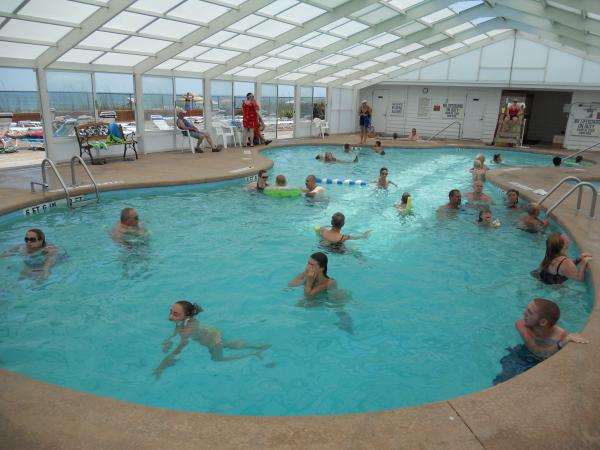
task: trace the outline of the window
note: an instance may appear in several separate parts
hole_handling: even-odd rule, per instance
[[[233,117],[232,98],[232,81],[214,80],[211,83],[211,93],[212,115],[213,119],[218,120],[229,119]]]
[[[5,68],[0,68],[0,129],[8,128],[12,122],[31,121],[39,122],[41,118],[37,85],[34,71],[29,69]]]
[[[175,103],[176,113],[181,110],[186,111],[186,115],[188,115],[195,126],[199,129],[205,129],[204,112],[204,84],[202,79],[185,78],[181,77],[175,77]]]
[[[133,76],[130,74],[106,73],[99,72],[94,74],[96,98],[96,107],[99,120],[109,121],[113,120],[122,124],[135,126],[135,96],[134,91]]]
[[[234,100],[234,118],[238,120],[242,120],[242,104],[245,99],[248,93],[254,93],[255,89],[255,86],[253,82],[233,82]]]
[[[278,92],[277,125],[277,138],[282,139],[293,138],[294,128],[294,119],[295,87],[291,85],[278,85],[277,94]]]
[[[315,87],[303,86],[301,89],[301,109],[300,120],[307,121],[311,121],[315,118],[325,120],[327,97],[327,90],[323,87]]]
[[[95,120],[95,115],[92,96],[92,80],[91,73],[85,72],[57,71],[46,71],[48,91],[49,103],[52,119],[52,124],[55,136],[75,136],[74,126]]]
[[[260,105],[261,105],[261,113],[265,126],[264,134],[266,139],[272,140],[276,138],[277,112],[277,85],[263,84],[262,89]]]
[[[174,128],[174,104],[173,81],[172,77],[143,76],[142,80],[143,92],[145,130],[155,130],[167,131]]]

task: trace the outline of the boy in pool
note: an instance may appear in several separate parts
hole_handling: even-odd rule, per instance
[[[237,360],[253,356],[261,358],[261,354],[271,345],[248,345],[241,341],[224,341],[220,332],[213,328],[209,328],[201,325],[194,317],[204,310],[198,305],[188,301],[182,300],[174,303],[171,308],[168,319],[175,323],[175,328],[172,334],[163,343],[163,352],[165,353],[169,351],[172,345],[172,338],[179,334],[180,338],[179,345],[169,354],[165,357],[158,367],[153,371],[157,381],[167,367],[172,366],[176,363],[176,356],[179,355],[191,339],[208,348],[212,360],[218,362]],[[257,351],[233,356],[223,356],[223,349],[232,349],[237,350],[248,349],[252,349]]]
[[[519,219],[518,227],[525,231],[532,233],[536,233],[544,231],[548,227],[549,223],[548,218],[542,220],[538,217],[541,211],[541,207],[538,203],[532,202],[528,205],[527,211],[527,215],[523,216]]]
[[[383,147],[382,146],[381,141],[377,140],[375,143],[375,145],[373,148],[374,152],[380,155],[385,155],[385,152]]]
[[[560,327],[556,325],[560,317],[560,309],[557,304],[549,300],[541,298],[536,298],[529,303],[524,313],[523,319],[516,321],[515,326],[522,338],[528,350],[538,357],[544,359],[556,353],[570,342],[581,343],[586,343],[590,342],[578,334],[568,333]]]

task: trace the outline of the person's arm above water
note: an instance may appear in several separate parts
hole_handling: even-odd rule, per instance
[[[364,239],[368,238],[371,232],[371,230],[368,230],[363,233],[363,234],[358,236],[344,235],[344,240],[355,240]]]
[[[301,285],[305,280],[306,278],[306,272],[302,272],[293,279],[288,283],[288,287],[293,287]]]
[[[591,256],[585,256],[580,259],[580,263],[576,266],[574,262],[570,258],[566,258],[561,264],[559,269],[559,273],[567,277],[578,281],[582,281],[585,276],[585,271],[590,260],[592,259]]]
[[[166,368],[175,364],[176,360],[176,356],[184,349],[188,342],[188,338],[182,336],[178,345],[173,352],[166,356],[160,364],[154,371],[154,374],[157,380],[159,379],[162,373]]]
[[[522,319],[515,322],[515,326],[520,335],[523,340],[526,347],[533,353],[537,355],[541,355],[545,354],[549,352],[554,352],[558,351],[558,348],[552,348],[549,346],[540,346],[536,337],[532,330],[526,326]]]
[[[322,285],[314,286],[316,279],[316,274],[306,274],[306,280],[304,288],[304,292],[305,296],[310,297],[316,296],[318,294],[326,290],[331,287],[331,288],[335,287],[336,283],[332,279],[327,279],[327,282],[320,284]]]

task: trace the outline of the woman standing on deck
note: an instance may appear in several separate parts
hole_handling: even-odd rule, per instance
[[[371,125],[372,108],[368,105],[366,100],[362,100],[361,105],[359,109],[359,114],[360,136],[360,144],[366,144],[368,136],[368,130]]]

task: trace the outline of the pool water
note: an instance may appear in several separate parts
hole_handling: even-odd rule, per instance
[[[471,164],[477,150],[388,150],[384,157],[363,150],[358,164],[325,164],[313,159],[329,147],[294,147],[264,152],[275,163],[270,175],[286,174],[290,186],[303,186],[305,175],[373,180],[384,165],[398,188],[327,186],[324,198],[272,198],[242,189],[242,181],[211,186],[193,186],[103,194],[102,203],[79,210],[5,219],[0,228],[0,250],[22,243],[26,228],[46,229],[47,239],[68,253],[66,260],[55,266],[46,281],[22,277],[23,257],[0,258],[0,366],[33,378],[100,395],[170,409],[245,415],[304,415],[354,413],[384,410],[451,398],[490,387],[508,347],[521,342],[513,326],[532,297],[554,299],[562,309],[561,325],[572,332],[582,329],[592,308],[591,284],[570,281],[559,287],[543,285],[529,275],[543,258],[546,236],[521,232],[510,225],[519,217],[502,208],[503,193],[488,182],[485,190],[498,202],[492,213],[503,223],[499,229],[482,229],[475,224],[475,211],[468,208],[454,219],[438,220],[435,211],[453,187],[469,192]],[[198,302],[206,310],[197,317],[203,325],[220,330],[225,339],[272,345],[262,356],[226,362],[212,362],[206,348],[192,341],[157,381],[152,373],[164,356],[161,345],[174,329],[167,317],[171,304],[180,298]],[[286,283],[303,270],[311,252],[328,251],[330,276],[337,280],[340,289],[309,305],[303,299],[302,287],[288,288]],[[148,243],[129,251],[110,240],[110,232],[122,207],[134,206],[151,234]],[[313,227],[327,224],[337,210],[346,214],[345,233],[356,234],[371,229],[369,239],[348,242],[343,254],[322,249]],[[503,151],[507,164],[547,164],[547,156]],[[413,193],[413,215],[401,216],[394,207],[404,190]],[[226,355],[244,354],[244,350],[226,350]],[[489,161],[493,151],[483,151]],[[346,156],[336,147],[336,156]]]

